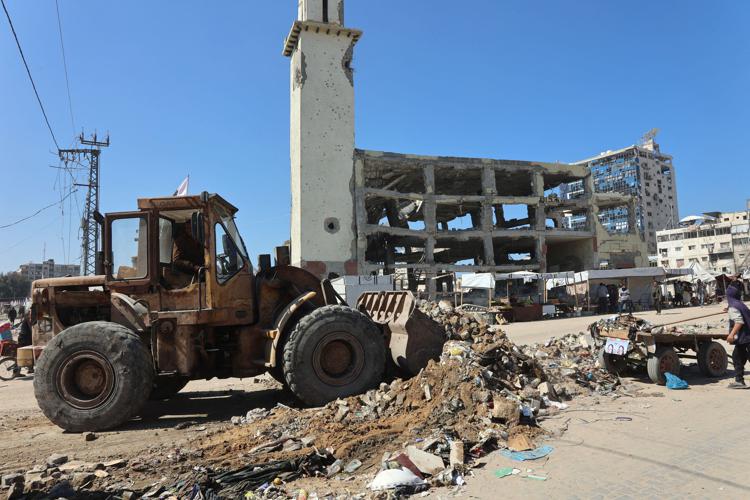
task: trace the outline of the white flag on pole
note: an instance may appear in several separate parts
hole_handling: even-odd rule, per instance
[[[189,180],[189,174],[180,184],[177,189],[174,193],[173,196],[185,196],[188,194]]]

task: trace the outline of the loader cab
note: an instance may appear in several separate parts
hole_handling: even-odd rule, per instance
[[[218,195],[205,193],[198,196],[138,199],[138,211],[107,214],[105,218],[104,269],[107,287],[114,292],[121,293],[147,304],[150,312],[196,310],[202,313],[200,321],[215,324],[239,324],[253,321],[253,267],[234,220],[237,209]]]

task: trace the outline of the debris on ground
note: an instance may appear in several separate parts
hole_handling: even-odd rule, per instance
[[[120,497],[168,498],[268,498],[298,496],[298,489],[289,489],[288,483],[302,477],[318,477],[344,481],[359,480],[360,487],[400,495],[438,486],[461,487],[478,459],[497,449],[526,460],[545,456],[552,451],[550,447],[535,448],[545,433],[536,422],[568,408],[565,402],[578,395],[613,393],[620,382],[597,365],[592,343],[585,335],[570,335],[522,348],[511,341],[490,314],[454,308],[449,302],[418,302],[421,310],[445,328],[446,341],[441,356],[410,379],[394,378],[361,395],[335,400],[320,408],[293,408],[280,404],[272,408],[255,408],[233,418],[220,430],[197,433],[187,446],[154,450],[128,462],[114,461],[94,466],[75,463],[62,472],[67,456],[51,456],[32,483],[45,489],[66,480],[69,488],[117,493]],[[163,479],[138,490],[133,483],[158,476]],[[317,494],[304,491],[304,498],[315,498]],[[189,428],[197,423],[192,421],[181,424]]]
[[[541,446],[541,447],[528,451],[513,451],[509,449],[500,450],[500,453],[505,457],[517,461],[522,461],[535,460],[546,457],[554,450],[551,446]]]

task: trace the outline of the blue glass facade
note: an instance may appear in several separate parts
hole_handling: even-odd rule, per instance
[[[633,196],[638,199],[640,191],[641,176],[639,162],[634,150],[629,150],[619,154],[594,160],[588,163],[592,176],[595,191],[600,193],[615,192]],[[600,223],[611,233],[627,233],[629,229],[628,224],[628,212],[626,207],[616,207],[601,210],[599,214]],[[583,192],[583,181],[577,181],[566,186],[562,195],[569,199],[574,198]],[[581,229],[585,227],[585,215],[571,216],[566,221],[566,225],[572,229]],[[637,203],[636,219],[639,231],[643,231],[643,223],[639,203]]]

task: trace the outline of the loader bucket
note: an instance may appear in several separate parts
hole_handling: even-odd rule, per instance
[[[426,315],[416,307],[416,300],[410,291],[394,291],[382,292],[364,292],[357,301],[357,309],[366,314],[375,322],[382,326],[393,362],[401,369],[411,375],[415,375],[426,366],[429,360],[438,360],[442,352],[443,345],[446,340],[444,327]]]

